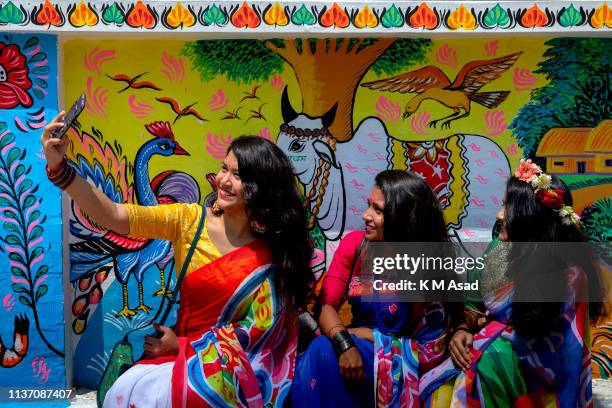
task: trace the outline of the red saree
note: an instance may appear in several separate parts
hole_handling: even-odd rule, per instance
[[[181,297],[176,329],[180,344],[178,356],[145,361],[140,364],[159,364],[174,361],[172,372],[172,407],[249,407],[282,406],[289,393],[295,364],[298,329],[296,315],[288,311],[274,279],[274,269],[270,252],[263,241],[255,241],[203,266],[186,277],[181,288]]]

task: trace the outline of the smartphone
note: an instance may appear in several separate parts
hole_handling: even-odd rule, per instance
[[[82,93],[77,100],[72,106],[69,111],[65,114],[63,122],[64,122],[64,126],[60,128],[55,129],[51,135],[51,137],[58,138],[62,138],[68,130],[71,127],[78,116],[83,110],[86,104],[86,98],[85,93]]]

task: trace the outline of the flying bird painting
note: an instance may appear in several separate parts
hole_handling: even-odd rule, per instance
[[[183,108],[180,106],[179,102],[172,98],[168,97],[161,97],[155,99],[158,101],[167,104],[169,104],[174,113],[176,113],[176,116],[173,122],[174,125],[181,117],[191,115],[202,121],[206,121],[197,110],[192,107],[197,104],[197,101]]]
[[[118,91],[118,94],[130,88],[135,89],[151,89],[161,91],[162,89],[153,83],[148,81],[137,81],[142,77],[147,74],[147,72],[131,77],[125,74],[119,74],[112,76],[105,74],[108,78],[114,81],[123,82],[127,84],[125,87]]]
[[[230,111],[226,111],[224,116],[220,120],[236,119],[240,120],[241,119],[239,115],[238,114],[239,110],[243,107],[238,107],[235,109]]]
[[[262,103],[257,110],[250,110],[251,114],[252,113],[246,121],[248,123],[250,119],[261,119],[266,120],[262,112],[262,108],[266,105],[266,103]]]
[[[260,85],[255,85],[250,92],[243,92],[243,93],[245,96],[239,101],[242,102],[248,99],[255,99],[260,100],[260,99],[257,95],[257,90],[262,86]]]
[[[519,52],[493,59],[472,61],[464,65],[452,83],[441,69],[432,65],[385,79],[365,83],[360,86],[375,90],[404,93],[418,93],[407,103],[403,116],[404,120],[419,109],[419,107],[424,100],[431,99],[449,108],[453,111],[451,115],[434,120],[429,123],[429,127],[435,127],[438,122],[443,121],[441,128],[450,128],[451,122],[469,116],[471,109],[470,105],[472,101],[491,109],[496,107],[506,99],[510,91],[479,92],[482,87],[497,79],[517,61],[522,52]]]

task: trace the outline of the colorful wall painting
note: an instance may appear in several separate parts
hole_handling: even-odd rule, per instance
[[[473,39],[417,39],[367,38],[363,39],[166,41],[126,40],[73,40],[65,43],[65,92],[67,102],[86,92],[89,104],[73,132],[70,158],[87,177],[117,201],[151,204],[158,202],[201,202],[213,190],[212,178],[232,139],[245,133],[275,140],[292,160],[310,213],[310,227],[318,247],[316,269],[323,272],[342,234],[361,227],[360,215],[375,174],[385,168],[409,169],[422,175],[432,186],[442,202],[451,233],[460,240],[483,241],[490,239],[495,213],[501,204],[504,182],[524,152],[545,163],[546,157],[537,157],[537,147],[552,127],[543,112],[534,112],[531,101],[551,91],[568,100],[579,96],[575,92],[603,92],[609,88],[605,73],[607,39],[565,39],[492,37]],[[76,207],[70,213],[72,267],[70,275],[72,321],[68,322],[75,344],[75,380],[89,386],[96,384],[111,347],[126,331],[148,321],[159,304],[164,285],[172,276],[171,249],[162,241],[132,242],[111,236],[88,221]],[[608,105],[566,118],[563,126],[596,128],[610,118]],[[587,170],[566,175],[573,189],[581,186],[609,188],[610,178]],[[593,65],[583,68],[594,73],[589,79],[579,72],[551,72],[580,54]],[[605,221],[605,205],[596,201],[606,196],[591,192],[584,205],[597,205],[592,218]],[[555,78],[564,76],[577,81],[593,81],[592,87],[560,88]],[[602,347],[603,366],[594,363],[601,376],[609,375],[609,358]],[[535,116],[540,120],[541,135],[524,131],[533,125]],[[543,105],[552,118],[558,106]],[[595,231],[602,231],[601,221],[593,221]]]
[[[46,388],[63,389],[66,385],[65,367],[63,285],[61,196],[59,191],[45,180],[44,158],[40,145],[40,131],[57,113],[57,38],[51,35],[1,33],[0,38],[0,222],[0,295],[2,311],[0,315],[0,384],[10,384],[14,388]]]
[[[452,2],[446,1],[367,1],[341,2],[309,1],[304,2],[286,1],[161,1],[128,1],[91,2],[68,0],[25,1],[5,1],[0,9],[0,24],[8,26],[10,30],[27,31],[52,30],[58,32],[164,32],[236,33],[242,31],[249,33],[269,33],[273,32],[294,33],[307,32],[345,34],[367,31],[371,34],[392,33],[424,33],[440,32],[447,33],[534,32],[550,33],[605,30],[612,25],[612,15],[608,3],[599,1],[551,1],[543,2],[505,1]]]

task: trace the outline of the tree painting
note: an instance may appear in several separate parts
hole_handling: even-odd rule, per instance
[[[430,39],[403,39],[389,38],[367,39],[320,39],[255,40],[208,40],[188,43],[182,53],[191,58],[194,68],[198,70],[203,81],[210,80],[219,75],[225,75],[229,80],[241,83],[247,83],[268,78],[282,72],[285,62],[291,66],[299,83],[302,99],[302,111],[310,116],[317,117],[322,116],[337,104],[336,118],[330,129],[331,134],[339,141],[346,141],[352,137],[353,127],[353,107],[357,86],[370,67],[379,75],[387,75],[397,73],[417,62],[424,62],[426,54],[432,44]]]
[[[19,302],[31,309],[36,329],[41,339],[48,348],[60,357],[64,357],[64,352],[56,347],[46,336],[42,326],[44,311],[40,309],[39,302],[48,292],[48,284],[43,282],[47,281],[49,268],[44,261],[45,253],[43,232],[46,217],[38,208],[43,200],[37,194],[39,188],[31,178],[32,167],[24,163],[27,151],[19,147],[15,137],[9,130],[6,122],[0,122],[0,186],[0,206],[2,213],[3,230],[7,234],[0,237],[1,251],[7,254],[11,267],[12,283],[11,290],[18,295]],[[15,334],[27,334],[29,323],[25,317],[15,318]],[[27,351],[27,341],[24,349],[17,353],[19,358],[14,359],[21,361]]]
[[[559,127],[596,127],[602,120],[612,118],[612,55],[609,51],[612,46],[612,38],[554,38],[545,43],[551,47],[543,54],[544,58],[538,65],[539,69],[533,72],[544,74],[549,82],[546,86],[536,89],[532,92],[531,99],[519,112],[509,127],[523,150],[526,157],[534,157],[539,143],[549,129]]]

